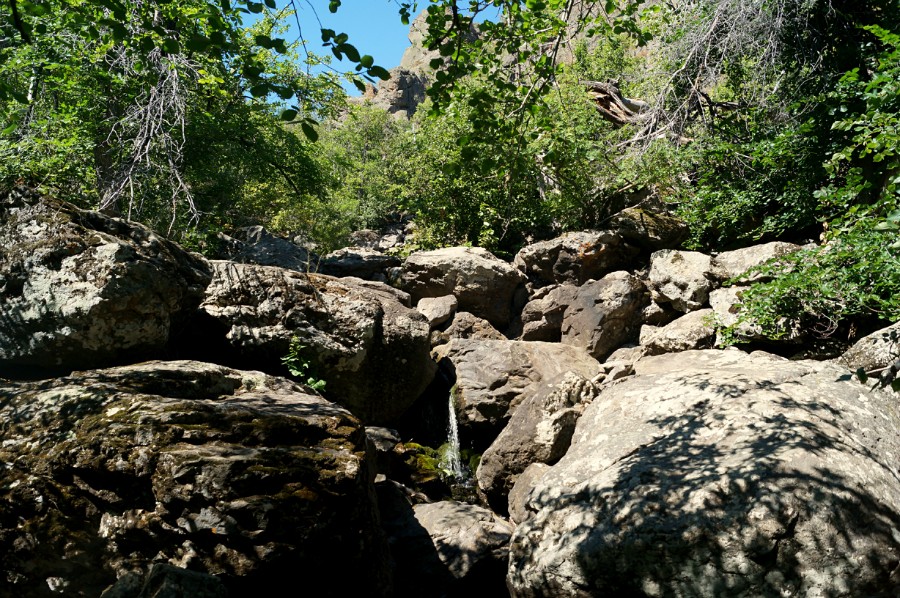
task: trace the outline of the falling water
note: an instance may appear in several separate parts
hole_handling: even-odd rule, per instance
[[[452,392],[449,396],[448,437],[448,448],[446,456],[447,464],[447,468],[455,480],[461,480],[463,476],[463,471],[461,462],[460,445],[457,420]]]

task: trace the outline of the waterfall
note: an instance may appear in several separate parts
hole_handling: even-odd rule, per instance
[[[460,445],[457,420],[453,398],[453,394],[449,393],[449,403],[448,426],[447,433],[448,439],[446,455],[446,466],[448,471],[455,480],[461,480],[464,472],[461,464]]]

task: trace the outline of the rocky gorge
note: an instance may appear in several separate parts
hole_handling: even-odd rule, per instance
[[[780,241],[713,255],[681,250],[685,227],[669,215],[636,208],[623,209],[605,230],[583,231],[526,246],[509,263],[478,247],[456,247],[412,253],[404,259],[379,251],[378,237],[323,257],[260,230],[226,243],[219,260],[186,251],[147,228],[18,188],[0,197],[0,595],[138,597],[283,595],[285,589],[318,596],[678,596],[896,596],[900,590],[900,407],[893,391],[851,373],[887,367],[897,359],[896,324],[832,352],[810,354],[810,331],[797,330],[780,344],[762,345],[751,326],[740,331],[753,351],[722,347],[719,328],[736,322],[743,286],[727,284],[747,270],[801,248]],[[465,500],[456,500],[442,454],[451,418],[473,479]]]

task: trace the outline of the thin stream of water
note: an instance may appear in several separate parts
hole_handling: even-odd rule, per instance
[[[447,457],[448,461],[448,469],[456,480],[461,480],[463,476],[463,471],[461,462],[460,447],[457,418],[456,416],[453,398],[451,393],[448,400],[449,404],[448,427],[448,440],[449,448]]]

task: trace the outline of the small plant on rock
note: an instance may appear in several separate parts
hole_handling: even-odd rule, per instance
[[[301,339],[295,337],[291,340],[288,352],[282,359],[282,363],[286,366],[291,375],[297,377],[305,384],[317,392],[323,391],[326,385],[326,381],[322,379],[316,374],[315,369],[308,355],[308,347],[302,343]]]

